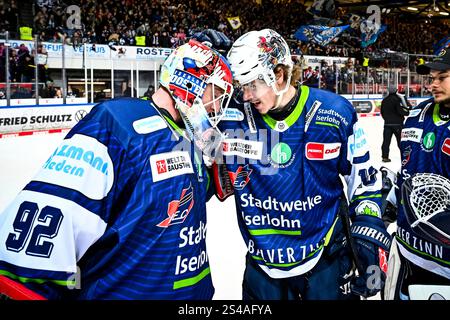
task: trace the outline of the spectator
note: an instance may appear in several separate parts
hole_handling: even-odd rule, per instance
[[[46,50],[43,46],[44,45],[39,45],[38,48],[36,58],[36,62],[38,70],[38,72],[39,82],[44,83],[47,81],[47,62],[48,54]]]
[[[169,48],[171,47],[170,38],[167,32],[168,31],[163,31],[161,34],[160,40],[160,44],[162,48]]]
[[[10,79],[11,82],[20,82],[21,78],[21,70],[19,66],[19,62],[18,51],[15,49],[10,49],[9,61]]]
[[[397,89],[390,87],[388,96],[384,98],[381,104],[381,114],[384,121],[383,141],[382,146],[382,162],[390,162],[389,154],[392,135],[396,135],[395,136],[399,150],[400,150],[400,144],[402,127],[404,119],[409,113],[408,109],[409,109],[405,99],[403,96],[397,93]]]
[[[47,81],[46,86],[41,92],[41,97],[44,98],[54,98],[56,95],[56,90],[55,90],[53,82],[49,81]]]
[[[133,88],[133,95],[130,93],[132,93],[131,88],[131,81],[129,80],[125,83],[127,83],[127,85],[126,89],[122,92],[122,96],[125,97],[137,97],[137,93],[135,88]]]
[[[151,99],[152,96],[155,91],[154,86],[150,84],[148,87],[147,91],[144,93],[143,97],[146,99]]]

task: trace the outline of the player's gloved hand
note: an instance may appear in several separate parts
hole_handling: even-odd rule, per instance
[[[351,233],[356,247],[357,265],[360,275],[353,279],[350,287],[353,293],[365,297],[369,297],[374,295],[384,288],[387,270],[387,261],[391,238],[383,222],[379,217],[366,215],[359,215],[354,220],[351,229]]]
[[[395,222],[397,219],[397,215],[398,209],[395,205],[388,201],[387,202],[385,208],[385,209],[382,215],[382,219],[385,223],[389,224]]]
[[[383,289],[385,284],[387,269],[387,258],[388,252],[370,242],[360,239],[355,239],[355,243],[357,254],[363,273],[363,274],[352,279],[350,286],[352,293],[367,298],[376,295],[379,291]]]
[[[397,220],[397,198],[396,193],[398,189],[396,184],[397,184],[399,173],[396,173],[385,167],[381,167],[380,170],[382,173],[382,188],[381,192],[382,196],[382,206],[381,204],[382,212],[382,219],[385,223],[387,225]]]
[[[196,41],[202,42],[214,49],[222,53],[226,53],[232,46],[232,42],[223,32],[212,29],[207,29],[203,31],[195,33],[192,38],[198,40]]]
[[[379,168],[382,174],[382,193],[388,193],[395,184],[396,186],[397,180],[397,174],[388,168],[383,166],[383,167]]]

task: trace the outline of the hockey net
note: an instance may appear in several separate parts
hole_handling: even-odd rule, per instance
[[[421,174],[417,174],[412,177],[412,186],[413,188],[410,195],[410,204],[418,219],[411,225],[413,227],[439,213],[450,209],[450,181],[447,179],[439,175],[430,173],[423,173]]]

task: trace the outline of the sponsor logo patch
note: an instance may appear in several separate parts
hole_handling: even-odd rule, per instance
[[[271,152],[271,159],[274,163],[279,164],[284,164],[290,160],[292,156],[292,151],[290,147],[285,143],[280,142],[282,143],[277,143],[274,147]]]
[[[222,120],[227,121],[243,121],[244,119],[244,114],[239,110],[235,108],[227,108],[226,112],[225,113],[222,118]]]
[[[380,208],[377,203],[367,200],[363,200],[365,201],[361,201],[355,209],[356,216],[357,215],[367,215],[377,217],[381,217],[381,212]]]
[[[434,133],[432,132],[428,132],[424,137],[422,143],[422,149],[425,151],[430,152],[433,150],[435,143],[436,137]]]
[[[350,125],[346,118],[336,111],[332,109],[319,109],[317,113],[316,120],[316,122],[325,122],[333,124],[337,126],[341,126],[341,122],[342,123],[346,126]]]
[[[173,152],[158,154],[150,156],[150,162],[152,174],[153,181],[155,182],[163,180],[177,176],[185,174],[189,174],[194,172],[191,160],[188,151],[175,151]]]
[[[446,138],[442,145],[441,150],[444,153],[450,156],[450,138]]]
[[[244,158],[248,158],[258,160],[262,159],[263,142],[240,139],[226,139],[223,143],[223,153],[225,156],[234,155],[239,156]]]
[[[409,117],[415,117],[419,115],[422,110],[420,109],[415,109],[411,110],[408,116]]]
[[[401,141],[410,141],[414,142],[419,143],[421,142],[421,138],[423,133],[423,130],[418,128],[413,128],[409,129],[403,129],[401,133]]]
[[[170,81],[170,85],[181,88],[196,96],[201,95],[204,91],[206,84],[205,82],[189,73],[178,69],[176,69],[173,74]]]
[[[340,153],[341,143],[322,143],[310,142],[306,144],[306,149],[305,154],[307,159],[312,160],[328,160],[333,159],[338,157]]]
[[[140,134],[146,134],[160,130],[167,127],[167,125],[165,121],[159,116],[153,116],[151,117],[145,118],[137,120],[133,122],[133,127],[136,132]]]
[[[94,138],[79,134],[76,134],[69,139],[64,140],[44,164],[42,168],[34,180],[41,181],[61,186],[78,191],[91,199],[99,200],[104,198],[110,190],[113,184],[114,178],[114,170],[112,161],[109,155],[107,147]]]
[[[367,138],[366,140],[364,129],[360,128],[358,123],[357,122],[354,126],[354,132],[350,137],[349,135],[348,144],[348,152],[355,157],[364,155],[367,151]]]

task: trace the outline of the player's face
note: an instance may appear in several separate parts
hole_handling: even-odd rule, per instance
[[[450,104],[450,69],[444,71],[431,71],[430,74],[431,89],[435,100],[437,103],[441,103]]]
[[[262,114],[266,114],[275,104],[276,100],[276,95],[272,88],[266,84],[263,80],[256,79],[249,83],[242,86],[243,96],[244,101],[252,103],[255,108]]]

